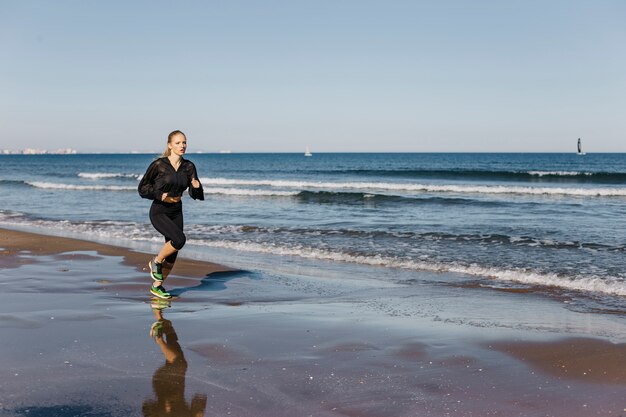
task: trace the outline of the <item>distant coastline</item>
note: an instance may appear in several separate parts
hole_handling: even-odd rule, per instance
[[[24,148],[26,149],[14,150],[6,149],[0,150],[0,154],[7,155],[30,155],[53,154],[61,154],[65,155],[70,154],[75,154],[79,153],[74,149],[70,148],[62,148],[55,150],[49,150],[30,148]]]

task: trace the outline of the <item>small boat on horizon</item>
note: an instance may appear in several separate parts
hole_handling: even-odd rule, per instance
[[[577,154],[583,156],[581,155],[586,155],[586,153],[582,151],[582,147],[581,138],[578,138],[577,149]]]
[[[312,153],[310,151],[309,146],[306,146],[306,149],[304,155],[306,157],[311,157],[312,155]]]

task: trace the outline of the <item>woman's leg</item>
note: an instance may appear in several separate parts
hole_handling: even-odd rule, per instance
[[[158,264],[159,269],[162,262],[166,259],[172,263],[175,261],[177,252],[184,246],[186,239],[183,230],[182,205],[168,207],[156,204],[153,204],[150,211],[150,220],[155,229],[165,237],[166,242],[161,249],[155,260]],[[155,279],[154,287],[160,286],[160,279]]]
[[[182,209],[173,215],[170,215],[170,218],[181,232],[182,236],[179,236],[177,244],[182,244],[176,250],[173,245],[174,244],[167,245],[168,240],[173,243],[174,239],[165,238],[166,243],[162,249],[163,253],[160,253],[159,254],[159,260],[164,260],[169,263],[173,265],[176,261],[178,252],[186,242],[186,237],[183,231],[183,214]],[[174,249],[173,252],[170,252],[167,247]],[[161,254],[164,256],[161,258]]]
[[[174,255],[173,260],[173,262],[171,255],[173,255],[177,254],[178,250],[172,245],[171,240],[168,239],[168,240],[163,246],[159,252],[156,258],[157,263],[162,263],[163,261],[167,259],[170,264],[174,262],[176,258]]]

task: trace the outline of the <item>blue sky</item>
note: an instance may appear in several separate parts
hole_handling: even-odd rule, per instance
[[[60,1],[0,0],[0,149],[73,147],[81,151],[161,151],[168,132],[179,128],[187,134],[191,151],[277,152],[303,151],[308,144],[314,152],[334,151],[449,152],[477,151],[566,152],[574,150],[577,138],[582,136],[587,152],[626,152],[626,1],[296,1]]]

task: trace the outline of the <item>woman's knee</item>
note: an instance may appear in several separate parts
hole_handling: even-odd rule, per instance
[[[185,234],[181,232],[178,236],[174,237],[171,241],[171,245],[177,250],[181,250],[184,246],[186,242],[186,238]]]

